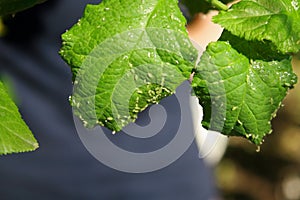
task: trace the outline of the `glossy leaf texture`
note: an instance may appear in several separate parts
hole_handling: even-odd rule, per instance
[[[16,153],[23,152],[32,151],[38,148],[38,144],[31,132],[23,120],[19,112],[17,107],[9,96],[7,91],[5,87],[1,81],[0,84],[0,97],[1,95],[0,102],[0,155],[3,154]]]
[[[273,60],[274,61],[253,60],[242,54],[232,47],[229,42],[219,41],[210,44],[204,53],[195,74],[193,82],[193,87],[196,94],[199,98],[200,103],[204,108],[204,114],[203,125],[207,128],[221,132],[226,135],[233,136],[241,136],[246,138],[258,145],[262,144],[263,138],[266,134],[271,133],[271,124],[270,122],[275,115],[280,106],[283,99],[286,96],[288,89],[293,87],[297,80],[296,76],[292,70],[290,57],[279,61]],[[249,44],[254,47],[257,44]],[[258,55],[252,55],[253,58]]]
[[[222,26],[233,34],[246,39],[247,40],[270,41],[278,48],[276,49],[284,53],[297,53],[300,49],[300,12],[299,8],[300,4],[300,0],[241,0],[240,2],[234,5],[227,11],[223,11],[218,15],[214,17],[214,21]]]
[[[62,36],[63,44],[60,53],[64,60],[71,66],[74,77],[74,91],[71,101],[75,115],[79,117],[87,127],[92,127],[98,124],[109,128],[114,131],[118,131],[137,118],[137,114],[150,105],[158,102],[163,98],[174,93],[176,88],[184,81],[188,79],[194,66],[198,55],[197,51],[192,45],[188,37],[185,27],[186,21],[180,11],[177,0],[130,0],[126,1],[112,0],[107,0],[98,5],[88,5],[81,20]]]

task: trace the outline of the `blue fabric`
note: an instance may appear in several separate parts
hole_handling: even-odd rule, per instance
[[[0,66],[1,74],[9,77],[12,81],[17,103],[24,118],[39,142],[40,147],[36,152],[10,155],[0,157],[0,199],[8,200],[13,199],[20,199],[24,200],[35,199],[52,200],[81,199],[126,200],[180,200],[184,199],[193,200],[208,200],[216,196],[216,191],[211,170],[204,165],[203,161],[199,159],[196,146],[194,143],[181,158],[169,166],[158,171],[144,174],[132,174],[120,172],[107,167],[92,157],[82,144],[75,130],[71,108],[68,102],[68,98],[72,91],[71,73],[69,68],[60,57],[58,53],[60,46],[60,34],[78,20],[86,3],[96,3],[100,1],[60,0],[54,7],[43,12],[41,19],[46,30],[37,36],[31,41],[20,45],[0,39]],[[122,140],[122,146],[131,143],[125,136]],[[140,148],[148,149],[151,143],[147,143]],[[38,7],[47,8],[47,3]],[[158,144],[163,138],[158,137]]]

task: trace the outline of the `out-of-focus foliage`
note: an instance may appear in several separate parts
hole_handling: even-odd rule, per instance
[[[6,15],[9,14],[15,14],[15,13],[29,8],[39,3],[45,2],[47,0],[0,0],[0,16]]]
[[[5,24],[4,26],[3,21],[1,17],[0,18],[0,37],[4,35],[6,31]]]

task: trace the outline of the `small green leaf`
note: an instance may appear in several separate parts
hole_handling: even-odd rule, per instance
[[[242,1],[234,5],[227,11],[223,11],[218,15],[213,18],[214,22],[218,23],[233,34],[246,39],[246,40],[271,41],[277,48],[277,49],[283,53],[297,53],[300,49],[300,12],[299,8],[300,4],[300,0],[242,0]]]
[[[196,71],[193,82],[193,87],[196,94],[199,98],[200,103],[204,108],[204,114],[203,125],[208,128],[214,130],[219,131],[226,135],[233,136],[242,136],[257,144],[261,144],[264,136],[272,131],[270,121],[275,116],[278,109],[289,88],[293,87],[297,80],[297,76],[293,73],[290,59],[285,59],[281,61],[274,61],[250,60],[245,56],[239,53],[227,42],[218,41],[209,45],[201,58],[200,63]]]
[[[8,94],[2,82],[0,82],[0,97],[1,95],[0,102],[0,155],[3,154],[23,152],[32,151],[38,148],[38,144],[31,132],[21,117],[17,107],[11,99]]]
[[[14,14],[18,12],[29,8],[39,3],[45,2],[47,0],[0,0],[0,16],[6,15],[9,14]]]
[[[98,5],[88,5],[81,20],[62,36],[63,40],[63,46],[60,53],[64,60],[71,66],[74,77],[74,90],[71,100],[74,112],[84,123],[88,127],[92,127],[98,124],[105,126],[114,131],[118,131],[123,127],[137,118],[137,114],[151,104],[158,103],[161,99],[174,93],[176,89],[184,80],[188,79],[197,59],[197,51],[190,42],[185,27],[186,22],[179,9],[177,0],[130,0],[126,1],[114,0],[107,0]]]

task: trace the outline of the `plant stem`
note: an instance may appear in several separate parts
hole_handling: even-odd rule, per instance
[[[218,9],[219,10],[228,10],[228,8],[225,4],[218,0],[205,0],[208,2],[214,7]]]

